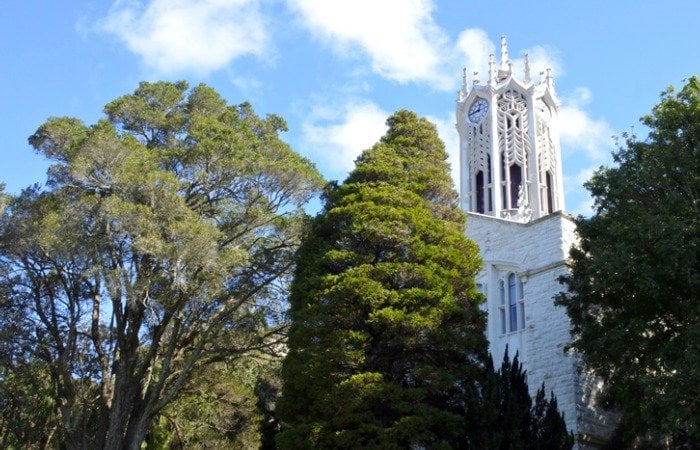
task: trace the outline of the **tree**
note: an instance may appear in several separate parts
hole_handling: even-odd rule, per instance
[[[489,368],[493,368],[487,375],[483,384],[482,414],[476,448],[511,450],[559,450],[572,449],[574,442],[573,434],[567,430],[564,418],[559,412],[556,399],[553,393],[546,399],[544,382],[536,395],[534,405],[530,396],[525,372],[516,354],[511,362],[507,348],[499,371],[489,364]]]
[[[484,334],[484,313],[478,309],[483,297],[477,293],[474,277],[481,264],[476,245],[464,236],[465,217],[458,207],[449,172],[446,153],[433,125],[404,109],[387,119],[388,133],[356,160],[356,167],[342,185],[327,188],[324,209],[317,217],[299,252],[290,301],[292,322],[289,337],[289,351],[282,366],[283,392],[278,407],[283,426],[277,440],[278,448],[444,448],[466,446],[469,431],[476,427],[476,383],[485,365],[487,344]]]
[[[279,359],[256,358],[263,355],[253,355],[237,362],[235,366],[223,362],[211,365],[193,375],[183,389],[179,396],[165,408],[149,431],[146,441],[147,448],[187,449],[191,448],[244,449],[261,448],[268,417],[268,412],[265,403],[276,398],[265,397],[266,392],[260,392],[258,386],[273,384],[276,380]]]
[[[58,431],[55,403],[55,397],[49,377],[49,373],[45,365],[38,361],[33,363],[17,362],[13,363],[7,360],[3,351],[3,360],[0,365],[0,448],[7,449],[32,448],[57,448],[62,436]]]
[[[186,82],[143,83],[132,94],[121,97],[105,106],[107,118],[90,127],[73,118],[51,118],[28,139],[32,147],[54,162],[48,173],[47,189],[33,186],[10,200],[0,218],[0,292],[3,296],[2,328],[27,330],[24,334],[8,336],[11,362],[40,362],[48,371],[61,438],[67,448],[139,448],[154,418],[176,397],[193,373],[217,362],[232,362],[248,353],[278,351],[281,305],[306,218],[301,205],[318,192],[322,179],[311,163],[293,152],[278,136],[287,126],[279,116],[258,117],[249,104],[230,106],[212,89],[202,84],[188,91]]]
[[[20,326],[22,312],[11,308],[9,301],[11,291],[7,285],[0,284],[0,448],[46,448],[57,447],[60,437],[57,428],[55,397],[47,365],[32,357],[32,350],[29,344],[31,331]],[[0,182],[0,214],[2,214],[12,198],[4,192],[4,184]],[[5,279],[10,275],[8,267],[0,265],[0,278]]]
[[[620,408],[626,440],[648,447],[664,443],[673,447],[692,446],[700,441],[698,400],[700,396],[700,313],[698,268],[700,203],[700,80],[692,76],[678,94],[671,88],[662,93],[661,102],[641,121],[651,129],[647,141],[637,141],[631,136],[614,156],[616,167],[599,169],[586,185],[596,201],[593,217],[576,219],[581,245],[571,251],[572,273],[563,279],[569,290],[559,296],[558,302],[566,307],[572,322],[573,339],[572,346],[581,353],[586,364],[605,380],[611,403]]]
[[[532,410],[533,422],[532,448],[535,450],[567,450],[573,448],[574,442],[574,438],[573,433],[567,430],[564,415],[559,412],[556,398],[551,390],[549,400],[546,399],[545,392],[545,387],[544,382],[536,394],[535,403]]]

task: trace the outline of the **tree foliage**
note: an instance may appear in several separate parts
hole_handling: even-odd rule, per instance
[[[212,89],[201,85],[189,90],[185,82],[141,83],[134,93],[117,99],[105,106],[106,117],[90,127],[73,118],[51,118],[28,139],[32,147],[52,161],[46,190],[35,186],[2,203],[0,224],[0,333],[2,349],[0,371],[3,381],[25,377],[30,384],[41,381],[58,438],[68,448],[139,448],[152,421],[177,396],[194,372],[203,372],[209,364],[230,361],[250,352],[271,352],[277,349],[280,301],[284,300],[289,273],[305,221],[301,206],[318,190],[322,179],[311,163],[293,152],[279,137],[286,125],[279,116],[258,117],[249,104],[230,106]],[[11,409],[2,411],[5,424],[21,418]],[[30,367],[39,367],[40,381],[27,374]],[[32,401],[43,402],[37,393]]]
[[[457,206],[444,147],[431,123],[404,109],[389,117],[387,134],[356,160],[356,168],[341,185],[327,188],[324,210],[315,219],[311,232],[298,253],[296,273],[292,287],[289,352],[283,365],[283,392],[278,409],[284,426],[277,442],[280,448],[455,448],[465,444],[470,429],[476,428],[476,420],[467,420],[470,415],[477,416],[476,381],[484,368],[487,344],[484,334],[484,315],[479,309],[482,298],[476,291],[474,276],[480,265],[477,246],[464,236],[465,218]]]
[[[647,447],[664,443],[673,446],[692,445],[700,441],[698,400],[700,396],[700,313],[698,268],[700,203],[700,79],[692,77],[679,93],[670,88],[662,94],[661,102],[641,121],[651,129],[648,139],[640,142],[631,137],[614,156],[616,167],[599,169],[586,186],[595,199],[595,214],[589,218],[580,218],[576,221],[581,247],[571,250],[572,274],[564,279],[569,291],[560,295],[559,302],[565,306],[572,321],[574,337],[573,345],[583,356],[585,363],[606,381],[611,401],[621,410],[626,439]]]
[[[151,426],[146,441],[147,448],[187,449],[194,448],[229,449],[245,449],[262,448],[269,419],[269,408],[267,404],[276,401],[276,390],[262,387],[276,384],[278,380],[279,359],[247,357],[233,365],[228,363],[217,363],[194,373],[177,398],[163,409],[156,422]]]
[[[478,432],[475,448],[510,450],[561,450],[572,449],[574,442],[573,434],[567,430],[563,415],[559,412],[556,398],[550,392],[550,398],[546,399],[544,382],[537,393],[534,404],[530,396],[525,372],[516,354],[511,362],[507,348],[500,369],[487,372],[483,387],[481,422]]]

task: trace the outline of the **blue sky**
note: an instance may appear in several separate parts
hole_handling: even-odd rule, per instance
[[[383,134],[385,118],[400,107],[413,110],[435,122],[450,154],[457,155],[454,107],[463,67],[485,73],[489,53],[498,53],[501,34],[507,35],[512,60],[527,52],[537,69],[551,66],[559,99],[567,211],[588,214],[590,202],[582,184],[597,166],[611,163],[612,135],[633,129],[642,139],[647,133],[637,121],[659,101],[659,94],[667,85],[681,86],[685,78],[699,72],[700,54],[697,36],[700,3],[695,0],[480,1],[456,0],[194,0],[106,1],[88,0],[54,1],[27,0],[6,2],[0,10],[1,112],[0,179],[11,193],[18,193],[25,186],[45,180],[46,163],[27,145],[27,138],[50,116],[74,116],[91,125],[101,117],[103,106],[116,97],[132,92],[141,80],[188,80],[192,86],[204,82],[219,91],[232,105],[249,100],[259,114],[276,113],[288,120],[289,132],[283,136],[295,150],[311,158],[328,179],[344,179],[355,157]]]

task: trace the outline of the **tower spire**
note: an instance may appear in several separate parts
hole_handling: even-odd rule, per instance
[[[464,99],[468,92],[467,70],[465,66],[462,72],[463,72],[462,77],[462,83],[461,87],[458,91],[457,93],[458,101],[462,101]]]
[[[553,83],[552,69],[551,68],[547,68],[546,71],[546,82],[550,89],[553,89],[554,86]]]
[[[524,58],[524,80],[526,83],[530,83],[531,81],[530,63],[529,56],[526,52]]]
[[[505,35],[501,35],[501,70],[506,70],[508,67],[509,60],[509,56],[507,44],[507,40]]]
[[[500,82],[508,78],[512,73],[512,65],[509,59],[509,55],[508,50],[506,36],[502,34],[501,39],[501,57],[500,66],[498,72],[497,81]]]

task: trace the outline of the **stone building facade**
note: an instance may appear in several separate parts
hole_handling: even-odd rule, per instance
[[[474,81],[468,81],[465,72],[456,107],[457,128],[460,138],[460,202],[468,216],[467,235],[479,245],[484,266],[477,278],[478,285],[487,298],[484,308],[488,311],[487,335],[494,361],[499,364],[507,345],[511,358],[517,351],[527,373],[529,387],[533,397],[543,382],[557,397],[560,410],[565,414],[567,425],[575,434],[578,448],[598,448],[614,425],[609,416],[596,407],[596,397],[600,390],[598,381],[584,372],[578,358],[564,349],[570,338],[570,323],[564,309],[554,305],[553,297],[563,289],[557,278],[566,273],[569,250],[576,242],[574,221],[564,211],[563,179],[558,129],[558,103],[550,70],[541,73],[538,81],[532,80],[528,58],[525,54],[523,77],[515,75],[504,36],[502,37],[500,63],[491,54],[487,79],[482,83],[475,72]]]

